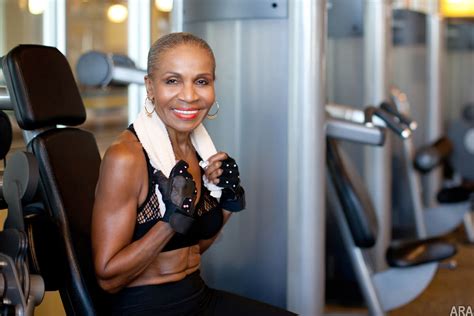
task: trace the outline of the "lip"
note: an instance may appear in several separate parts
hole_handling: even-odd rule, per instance
[[[184,120],[191,120],[195,119],[198,115],[199,113],[199,109],[184,109],[180,108],[182,109],[172,109],[172,111],[177,118]]]

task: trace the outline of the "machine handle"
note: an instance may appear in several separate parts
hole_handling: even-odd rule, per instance
[[[372,122],[374,116],[376,116],[383,120],[389,129],[390,128],[394,132],[401,138],[406,139],[411,136],[411,130],[404,125],[397,121],[394,116],[380,108],[377,108],[373,106],[369,106],[364,110],[365,116],[365,124],[368,125],[374,124]]]
[[[405,115],[399,112],[399,110],[392,104],[388,102],[382,102],[380,106],[380,108],[391,114],[397,118],[400,122],[406,125],[413,131],[417,128],[417,122]]]

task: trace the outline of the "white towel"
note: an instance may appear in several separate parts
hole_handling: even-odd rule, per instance
[[[177,162],[166,127],[154,110],[150,117],[144,108],[133,123],[134,128],[143,147],[149,156],[151,165],[156,169],[161,171],[165,176],[169,177],[170,172]],[[201,167],[206,168],[208,158],[213,155],[218,152],[217,151],[210,137],[202,123],[191,133],[191,141],[195,149],[203,160],[199,163]],[[210,190],[212,196],[218,199],[220,198],[222,188],[208,182],[207,178],[203,174],[203,182],[207,189]],[[161,194],[157,188],[154,188],[159,198],[160,206],[160,210],[166,210],[165,206],[161,198]],[[145,103],[146,109],[152,109],[154,106],[147,97]]]

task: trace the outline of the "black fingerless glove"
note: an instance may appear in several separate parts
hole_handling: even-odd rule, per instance
[[[160,170],[157,174],[158,189],[161,191],[163,201],[166,207],[166,211],[163,216],[163,220],[169,223],[174,231],[181,234],[186,234],[191,227],[194,221],[194,213],[195,209],[194,204],[196,197],[196,187],[192,176],[188,171],[188,165],[185,161],[181,160],[172,168],[168,179]]]
[[[223,171],[222,175],[219,178],[220,182],[216,185],[223,188],[222,193],[220,200],[220,206],[224,209],[233,212],[237,212],[243,210],[245,207],[245,190],[241,187],[238,166],[233,158],[228,157],[227,159],[223,160],[221,168]]]

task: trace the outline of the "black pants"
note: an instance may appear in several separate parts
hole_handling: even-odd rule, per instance
[[[181,281],[158,285],[151,285],[126,288],[114,295],[112,302],[113,315],[135,315],[146,316],[150,315],[165,316],[182,316],[187,315],[212,316],[240,316],[255,315],[262,316],[271,315],[282,316],[295,315],[295,314],[273,306],[223,291],[211,289],[204,282],[200,276],[198,270]]]

